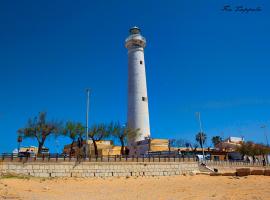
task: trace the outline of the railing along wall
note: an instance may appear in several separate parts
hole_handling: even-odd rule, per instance
[[[235,167],[240,166],[270,166],[270,163],[265,162],[265,163],[261,161],[252,162],[251,160],[251,162],[243,161],[217,161],[211,160],[207,160],[203,162],[208,166],[237,166]]]
[[[147,156],[121,156],[117,155],[111,156],[88,156],[90,157],[82,156],[74,156],[59,154],[44,154],[39,156],[35,155],[19,156],[13,154],[9,154],[5,153],[6,154],[1,154],[1,159],[2,161],[6,161],[13,162],[11,161],[27,162],[34,162],[38,161],[47,162],[67,162],[76,161],[84,162],[82,161],[95,162],[194,162],[196,161],[195,157],[186,157],[181,155],[173,156],[156,155],[154,156],[149,155]]]
[[[193,157],[181,155],[169,155],[171,156],[162,155],[132,156],[121,156],[117,155],[111,156],[88,156],[90,157],[82,156],[73,156],[61,154],[44,154],[39,156],[30,154],[26,156],[19,156],[15,154],[9,153],[0,154],[2,162],[41,162],[85,162],[83,161],[92,162],[203,162],[197,160],[196,157]],[[270,166],[270,163],[264,163],[260,161],[255,162],[233,161],[223,161],[205,160],[204,163],[209,166],[213,165],[214,166],[218,165],[219,166]]]

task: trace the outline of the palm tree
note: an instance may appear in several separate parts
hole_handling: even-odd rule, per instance
[[[88,135],[89,137],[93,142],[94,147],[95,155],[98,156],[98,151],[96,142],[106,138],[109,137],[110,132],[108,130],[108,126],[107,126],[104,124],[95,124],[97,125],[93,125],[90,129]]]
[[[64,132],[64,135],[69,137],[72,141],[71,145],[70,146],[70,155],[73,151],[73,147],[76,139],[80,140],[81,141],[82,141],[82,137],[84,133],[85,130],[83,125],[80,123],[76,123],[69,121],[68,123],[67,121],[65,128],[63,132]],[[81,147],[80,145],[79,149]]]
[[[200,145],[202,149],[204,144],[205,144],[207,137],[205,133],[201,132],[199,132],[196,136],[196,140]]]
[[[215,146],[222,142],[222,138],[219,136],[216,136],[212,137],[212,142],[214,146]]]
[[[126,142],[127,144],[127,139],[131,139],[135,137],[138,133],[139,129],[132,129],[125,126],[121,126],[119,122],[117,123],[111,123],[109,127],[109,129],[110,135],[118,139],[121,144],[121,155],[125,155],[125,153],[124,149]]]
[[[30,118],[26,127],[22,128],[21,128],[17,131],[19,135],[23,137],[24,138],[35,138],[38,142],[38,154],[41,154],[43,146],[48,136],[53,135],[53,133],[56,137],[60,132],[61,134],[61,123],[60,123],[53,121],[47,121],[46,118],[46,113],[44,112],[40,112],[38,116],[39,117],[35,117],[32,119]]]

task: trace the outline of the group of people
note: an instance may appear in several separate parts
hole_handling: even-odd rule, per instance
[[[261,162],[258,157],[253,156],[253,157],[248,156],[244,156],[244,161],[245,161],[249,163],[260,163],[260,162],[264,165],[262,166],[266,166],[266,160],[264,156],[261,160]]]

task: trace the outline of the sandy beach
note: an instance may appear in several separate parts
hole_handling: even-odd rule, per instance
[[[40,200],[103,200],[107,199],[114,200],[120,200],[124,199],[135,200],[141,199],[154,200],[177,200],[181,199],[204,200],[212,199],[217,200],[266,200],[270,199],[270,177],[262,176],[236,177],[212,177],[205,175],[198,175],[194,176],[153,177],[107,178],[84,179],[80,178],[65,178],[50,179],[32,178],[28,179],[16,178],[4,178],[0,179],[0,199]]]

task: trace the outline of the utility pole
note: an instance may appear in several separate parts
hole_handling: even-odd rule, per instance
[[[197,112],[196,114],[198,118],[199,125],[200,129],[200,141],[202,145],[203,159],[204,162],[205,160],[205,154],[203,146],[202,138],[203,134],[202,136],[203,132],[202,125],[200,112]]]
[[[266,125],[262,125],[261,127],[264,131],[264,133],[266,141],[266,144],[269,148],[269,143],[267,134]]]
[[[90,90],[88,87],[86,90],[87,100],[86,105],[87,103],[86,108],[86,149],[85,147],[86,151],[86,156],[88,156],[89,152],[88,144],[88,140],[89,124],[89,108],[90,104],[89,106],[90,96]],[[91,154],[91,147],[90,149],[90,156]]]

